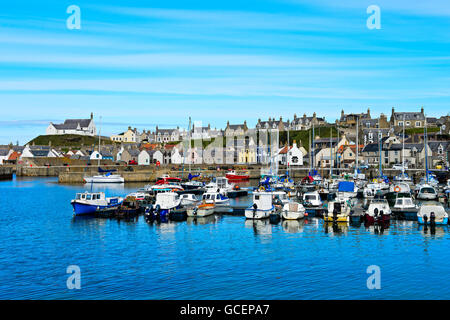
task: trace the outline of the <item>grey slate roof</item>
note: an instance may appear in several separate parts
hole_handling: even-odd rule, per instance
[[[54,127],[60,130],[72,130],[77,129],[78,125],[82,128],[87,128],[89,125],[91,121],[91,119],[68,119],[62,124],[53,124]]]
[[[0,156],[7,156],[9,152],[9,150],[7,149],[0,149]]]
[[[420,112],[394,112],[394,119],[398,121],[402,121],[405,118],[406,121],[425,120],[424,114],[423,114]]]

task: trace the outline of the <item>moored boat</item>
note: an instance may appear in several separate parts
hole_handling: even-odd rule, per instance
[[[107,198],[104,192],[99,192],[91,193],[87,191],[83,193],[77,193],[75,199],[71,201],[75,215],[87,215],[94,214],[98,211],[113,210],[118,208],[121,204],[123,200],[121,197],[113,197]]]
[[[226,178],[230,180],[231,181],[243,181],[248,180],[250,179],[250,175],[247,173],[239,173],[234,170],[230,170],[230,171],[226,173]]]
[[[276,211],[275,207],[272,201],[272,194],[264,192],[253,192],[253,205],[245,210],[245,217],[248,219],[263,219],[268,218],[270,214]]]
[[[192,207],[187,209],[187,215],[190,217],[203,217],[208,216],[214,214],[215,208],[215,204],[213,203],[203,203],[199,205],[194,207]]]
[[[414,202],[411,196],[403,196],[399,195],[396,199],[394,205],[391,210],[393,215],[398,219],[407,220],[417,220],[417,216],[418,208],[414,203]]]
[[[448,215],[444,208],[441,204],[437,202],[431,203],[424,203],[421,205],[417,214],[419,224],[440,225],[448,225]]]
[[[373,199],[372,199],[366,212],[365,213],[365,221],[370,224],[376,222],[388,222],[390,221],[391,211],[388,203],[386,199],[380,198],[375,198]]]
[[[332,201],[328,203],[328,207],[326,212],[324,216],[324,221],[329,222],[350,222],[351,207],[349,203],[349,201],[343,201],[335,200],[337,201]]]
[[[429,184],[423,184],[419,186],[419,187],[416,198],[420,200],[434,200],[438,198],[438,194],[433,186]]]
[[[295,220],[302,219],[305,215],[305,209],[302,204],[298,202],[292,201],[293,202],[285,203],[281,211],[281,215],[283,219],[290,220]]]

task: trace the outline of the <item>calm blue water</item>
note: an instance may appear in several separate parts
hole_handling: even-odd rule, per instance
[[[73,219],[70,202],[75,193],[84,190],[83,186],[58,185],[55,179],[22,179],[0,183],[0,197],[3,211],[0,216],[0,299],[450,299],[450,287],[446,285],[450,268],[449,232],[447,227],[438,227],[434,236],[410,222],[394,222],[382,235],[364,227],[342,227],[339,232],[324,227],[320,220],[289,222],[273,225],[263,222],[252,223],[239,216],[214,216],[209,219],[157,225],[147,224],[142,217],[132,222],[91,218]],[[81,269],[81,290],[69,290],[66,286],[67,275],[66,268],[70,265],[78,265]],[[381,269],[381,290],[368,290],[366,284],[368,276],[366,269],[369,265],[378,265]],[[138,188],[138,185],[107,190],[108,195],[123,195]]]

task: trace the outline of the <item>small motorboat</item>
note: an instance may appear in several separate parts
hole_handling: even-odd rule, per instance
[[[230,171],[226,173],[226,178],[230,180],[231,181],[243,181],[248,180],[250,179],[250,175],[247,173],[238,173],[234,170],[230,170]]]
[[[267,192],[253,192],[253,205],[245,210],[245,217],[248,219],[263,219],[268,218],[270,214],[276,211],[276,209],[273,203],[272,193]]]
[[[317,191],[312,191],[314,192],[307,192],[303,194],[303,205],[305,209],[308,214],[308,216],[320,216],[322,212],[323,208],[323,204],[320,195]]]
[[[305,209],[302,204],[294,201],[290,202],[284,205],[281,211],[282,218],[288,220],[296,220],[304,218],[306,210]]]
[[[372,199],[366,212],[365,213],[365,221],[370,224],[374,223],[375,222],[390,222],[391,210],[388,203],[386,199],[380,198],[375,198],[373,199]]]
[[[348,201],[344,201],[336,200],[328,203],[328,208],[324,216],[324,221],[327,222],[350,222],[351,208],[350,202]]]
[[[190,180],[192,181],[188,181],[180,184],[186,190],[194,190],[202,188],[205,186],[204,182],[196,180]]]
[[[87,215],[94,214],[99,211],[108,211],[116,209],[122,204],[123,198],[119,197],[114,197],[106,198],[105,193],[103,192],[99,192],[91,193],[87,191],[83,193],[77,193],[75,199],[71,201],[75,215]]]
[[[187,209],[187,215],[190,217],[203,217],[208,216],[214,214],[215,208],[215,204],[213,203],[207,203],[203,202],[202,204]]]
[[[385,196],[390,206],[394,206],[395,202],[398,197],[409,197],[411,194],[411,189],[409,185],[405,182],[397,182],[390,185],[389,190],[389,191]]]
[[[372,183],[367,184],[365,188],[363,190],[363,194],[364,198],[372,198],[376,196],[378,194],[384,194],[388,192],[389,188],[389,184],[387,183],[382,179],[374,179]]]
[[[415,205],[413,200],[411,196],[402,196],[399,194],[400,195],[396,198],[395,203],[391,210],[393,215],[399,219],[406,220],[417,220],[417,215],[418,209],[417,205]]]
[[[429,184],[423,184],[419,186],[419,187],[416,198],[420,200],[435,200],[438,198],[438,194],[433,186]]]
[[[437,202],[431,203],[424,203],[421,205],[417,214],[419,224],[440,225],[448,225],[448,215],[444,208],[441,204]]]

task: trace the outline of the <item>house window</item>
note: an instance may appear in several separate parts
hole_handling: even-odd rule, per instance
[[[399,121],[398,124],[398,126],[403,126],[403,121]]]
[[[416,121],[415,125],[416,127],[420,127],[421,126],[421,122],[420,121]]]
[[[410,121],[407,121],[406,124],[408,126],[410,126],[411,122],[410,124]]]

